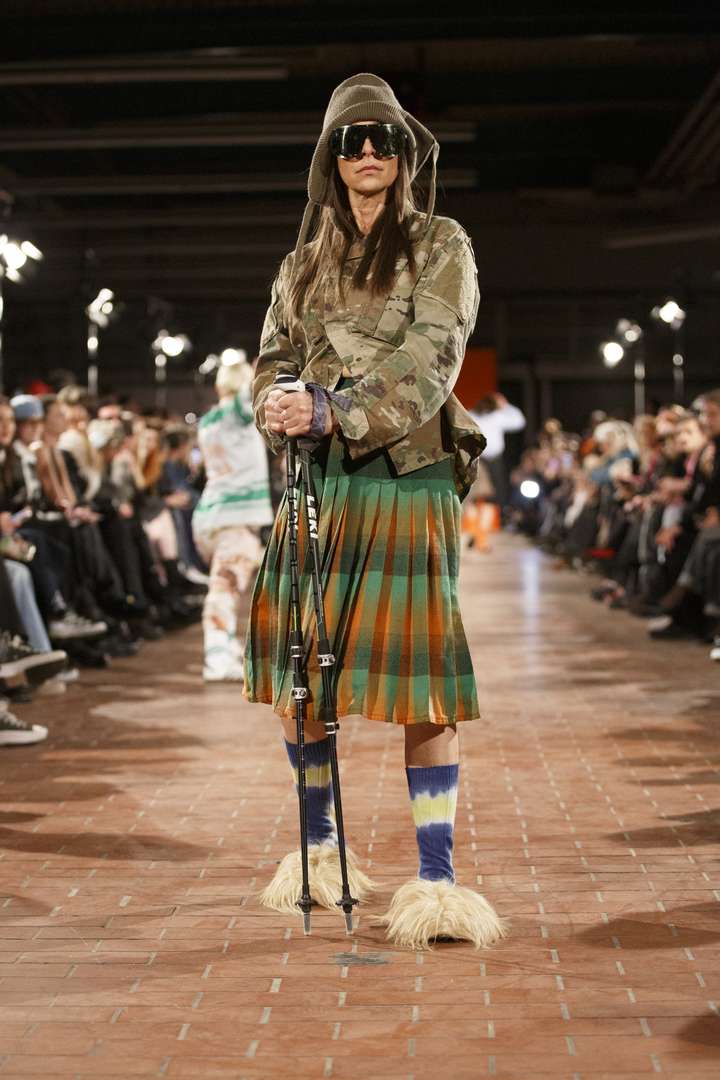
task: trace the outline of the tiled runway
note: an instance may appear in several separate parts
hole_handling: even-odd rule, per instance
[[[255,894],[296,839],[296,801],[276,722],[266,708],[249,706],[229,687],[202,688],[196,630],[147,646],[139,657],[89,675],[62,699],[42,699],[22,716],[48,720],[52,737],[41,746],[0,751],[0,932],[0,1078],[329,1078],[339,1080],[504,1077],[564,1080],[669,1076],[690,1080],[720,1076],[720,672],[700,646],[649,643],[640,622],[590,603],[587,579],[559,572],[520,539],[503,537],[490,555],[467,554],[461,593],[486,718],[464,728],[456,862],[461,882],[477,885],[512,922],[511,937],[486,954],[452,944],[418,956],[389,948],[371,922],[395,886],[415,872],[414,838],[404,782],[400,731],[356,719],[343,724],[341,746],[348,833],[382,891],[362,913],[355,939],[345,937],[340,914],[316,914],[311,938],[304,939],[297,922],[259,909]]]

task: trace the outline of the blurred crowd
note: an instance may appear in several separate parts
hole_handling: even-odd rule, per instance
[[[630,423],[594,413],[588,431],[581,435],[565,432],[557,420],[546,422],[537,445],[526,450],[512,476],[510,520],[556,557],[559,564],[601,570],[604,579],[592,592],[593,598],[611,608],[648,619],[648,633],[652,639],[694,638],[711,644],[710,658],[720,662],[720,389],[707,393],[687,409],[676,404],[660,408],[656,415],[639,415]]]
[[[93,403],[84,388],[68,385],[55,394],[0,396],[0,746],[36,742],[48,735],[46,726],[24,722],[20,708],[36,694],[62,694],[86,667],[106,667],[116,659],[133,657],[145,642],[199,619],[208,581],[206,568],[194,545],[191,520],[204,480],[193,430],[180,420],[113,399]]]
[[[271,467],[254,424],[250,402],[251,364],[219,368],[216,380],[217,403],[196,425],[116,398],[92,402],[84,388],[69,384],[56,393],[0,396],[0,746],[42,741],[49,733],[44,725],[24,722],[21,707],[38,695],[62,694],[89,667],[101,668],[135,655],[144,644],[203,617],[205,681],[243,680],[242,602],[247,599],[284,481],[280,472]],[[648,619],[648,632],[653,639],[694,638],[711,644],[710,657],[720,662],[720,389],[705,394],[688,409],[674,404],[627,422],[595,412],[584,434],[566,432],[558,420],[547,420],[536,445],[526,450],[509,478],[505,466],[505,433],[522,431],[526,419],[501,394],[490,395],[476,406],[475,415],[488,434],[487,460],[466,506],[494,500],[499,520],[529,535],[561,565],[603,573],[592,597],[610,608]]]

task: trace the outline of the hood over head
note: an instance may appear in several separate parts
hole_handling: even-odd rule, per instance
[[[330,135],[335,128],[365,120],[397,124],[405,129],[408,137],[408,161],[411,180],[415,179],[426,162],[431,158],[432,172],[426,208],[426,229],[430,223],[434,209],[436,182],[436,165],[440,146],[430,131],[401,106],[389,84],[380,77],[370,73],[360,73],[345,80],[333,91],[324,118],[322,130],[312,158],[308,182],[308,202],[303,217],[295,249],[293,277],[297,269],[299,254],[307,240],[314,212],[317,207],[329,205],[330,178],[336,163],[329,147]]]

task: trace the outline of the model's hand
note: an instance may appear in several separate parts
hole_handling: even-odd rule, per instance
[[[265,405],[265,419],[268,430],[276,434],[284,434],[284,426],[278,402],[287,395],[285,391],[278,389],[272,389],[269,393]]]
[[[265,409],[267,428],[276,433],[283,433],[290,437],[307,435],[311,428],[313,417],[313,395],[306,391],[286,392],[273,389],[268,396]],[[332,430],[332,415],[329,409],[324,434],[330,434]]]

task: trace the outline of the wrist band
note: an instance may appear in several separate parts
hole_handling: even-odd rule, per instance
[[[311,425],[308,435],[311,439],[319,440],[325,437],[327,421],[330,410],[328,391],[317,383],[305,383],[305,390],[312,395],[313,403],[313,413]]]

